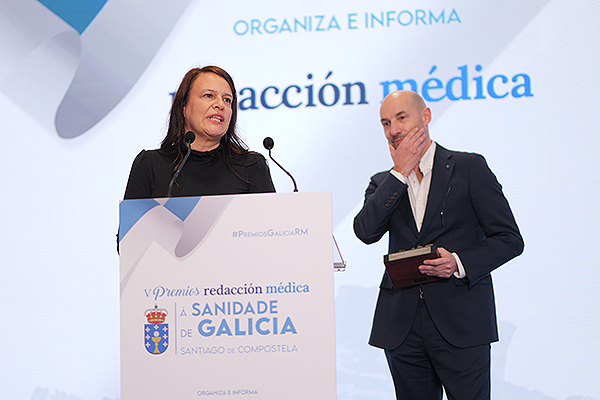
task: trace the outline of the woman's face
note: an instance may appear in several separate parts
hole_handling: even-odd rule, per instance
[[[197,76],[191,87],[187,104],[184,108],[185,126],[186,132],[191,130],[195,133],[196,138],[192,145],[193,149],[201,151],[208,151],[218,147],[220,139],[227,132],[231,120],[232,112],[233,93],[227,81],[218,75],[211,73],[203,73]]]

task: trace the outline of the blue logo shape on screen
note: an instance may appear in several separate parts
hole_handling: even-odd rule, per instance
[[[166,310],[158,308],[157,304],[153,309],[146,310],[145,315],[149,324],[144,324],[144,345],[149,354],[158,355],[163,353],[167,350],[169,342],[169,330],[168,323],[164,323],[168,314]]]
[[[41,3],[82,34],[102,9],[108,0],[37,0]]]
[[[168,2],[141,0],[39,0],[35,1],[0,1],[0,33],[5,40],[0,42],[0,90],[13,101],[48,129],[54,129],[61,138],[75,138],[88,131],[110,113],[129,92],[144,72],[182,15],[193,0],[172,0]],[[44,66],[44,76],[39,75],[40,65]]]

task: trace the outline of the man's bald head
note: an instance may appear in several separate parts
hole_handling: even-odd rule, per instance
[[[417,93],[412,91],[403,90],[399,90],[391,93],[385,97],[382,103],[382,108],[385,102],[390,102],[401,103],[409,105],[419,112],[421,112],[427,107],[424,101],[421,96]]]

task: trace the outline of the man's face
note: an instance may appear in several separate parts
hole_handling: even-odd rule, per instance
[[[408,92],[395,92],[386,97],[383,102],[380,109],[380,116],[386,138],[391,145],[396,148],[406,135],[416,127],[425,129],[428,135],[428,130],[427,126],[431,119],[431,114],[429,109],[422,106],[418,98],[415,98],[415,94]]]

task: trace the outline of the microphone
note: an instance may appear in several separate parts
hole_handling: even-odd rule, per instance
[[[272,138],[270,137],[266,137],[263,141],[263,146],[268,150],[270,159],[280,168],[290,177],[293,183],[294,187],[294,192],[298,192],[296,182],[292,175],[275,160],[271,155],[271,150],[274,146],[274,142]]]
[[[265,148],[266,149],[270,151],[274,146],[274,142],[272,138],[270,137],[266,137],[263,141],[263,145]]]
[[[193,143],[195,139],[195,134],[191,131],[187,131],[184,136],[184,141],[188,146],[188,150],[183,160],[176,171],[171,180],[168,187],[167,197],[171,197],[172,188],[175,181],[178,176],[191,153],[191,143]]]
[[[194,132],[190,131],[187,131],[184,136],[184,142],[187,143],[191,145],[195,140],[195,136]]]

